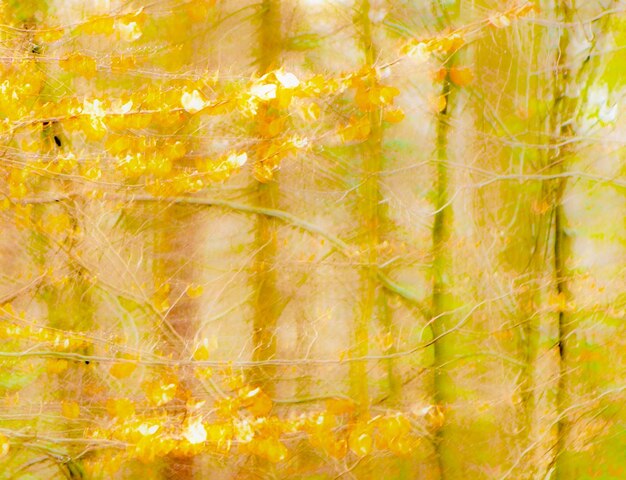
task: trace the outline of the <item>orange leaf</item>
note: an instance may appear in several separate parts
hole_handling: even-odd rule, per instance
[[[247,392],[243,397],[244,404],[249,412],[258,417],[264,417],[268,415],[272,409],[273,405],[271,398],[258,387]]]
[[[473,72],[470,67],[451,67],[449,73],[451,81],[456,85],[460,87],[464,87],[472,82],[474,78]]]
[[[332,439],[327,443],[329,444],[324,445],[326,453],[331,456],[338,459],[345,457],[347,453],[348,445],[345,439],[336,440]]]
[[[357,117],[352,117],[348,125],[344,127],[340,133],[341,137],[344,142],[355,141],[362,141],[366,139],[370,132],[371,128],[369,118],[367,116],[359,118]]]
[[[390,109],[386,109],[384,113],[384,120],[390,123],[399,123],[405,118],[405,114],[401,108],[392,108]]]
[[[439,83],[444,81],[446,77],[447,73],[447,69],[445,67],[441,67],[438,69],[433,71],[431,74],[433,81]]]

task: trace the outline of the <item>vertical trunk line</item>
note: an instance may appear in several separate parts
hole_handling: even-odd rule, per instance
[[[277,252],[276,224],[275,219],[262,215],[258,215],[256,224],[254,246],[257,253],[254,263],[253,287],[256,291],[253,324],[253,361],[261,361],[273,358],[276,352],[276,328],[280,310],[280,296],[277,286],[277,274],[275,268]],[[280,0],[263,0],[259,36],[259,48],[258,61],[260,74],[265,74],[278,66],[282,46]],[[259,207],[274,209],[278,207],[279,189],[278,184],[275,178],[266,183],[257,183],[257,200]],[[251,379],[272,397],[274,393],[275,366],[259,366],[251,371]],[[266,112],[261,111],[261,116]]]
[[[154,240],[154,253],[153,276],[157,282],[158,302],[165,302],[168,306],[167,320],[176,334],[174,339],[167,339],[167,348],[175,357],[184,358],[188,346],[178,340],[186,341],[191,339],[194,325],[195,307],[190,299],[184,294],[186,277],[190,276],[189,267],[179,265],[180,261],[191,261],[192,248],[187,256],[184,251],[195,244],[193,225],[179,226],[182,218],[185,214],[184,207],[172,206],[165,207],[157,202],[154,207],[154,219],[160,214],[164,220],[157,225]],[[195,457],[170,454],[164,460],[162,475],[165,480],[186,480],[194,478]],[[172,402],[170,409],[170,415],[182,418],[186,417],[186,409],[177,392],[177,397]],[[175,231],[165,232],[161,230],[165,224],[185,232],[186,244],[180,244],[179,233]],[[189,373],[183,370],[179,374],[180,381],[179,390],[188,391],[189,383],[186,377]],[[161,309],[165,306],[161,304],[156,307]],[[170,302],[177,302],[170,308]]]
[[[554,229],[553,253],[554,257],[554,278],[556,294],[560,305],[557,321],[558,369],[559,373],[556,396],[557,431],[554,456],[555,480],[568,479],[566,461],[563,456],[570,426],[567,418],[564,414],[568,401],[567,397],[568,383],[567,377],[568,361],[568,341],[572,329],[564,309],[570,297],[567,283],[566,260],[569,252],[567,235],[564,228],[566,221],[563,199],[567,178],[557,180],[553,191],[554,213],[553,217]],[[572,101],[566,98],[566,88],[572,74],[571,67],[566,53],[570,42],[568,26],[564,26],[559,40],[556,62],[556,73],[551,124],[552,133],[549,164],[550,169],[557,174],[565,172],[565,163],[572,147],[558,145],[566,138],[571,138],[573,134],[570,116],[573,114]],[[573,23],[573,11],[575,7],[573,0],[556,7],[565,24]]]
[[[454,91],[449,72],[450,68],[454,65],[457,54],[453,52],[447,60],[447,73],[441,88],[441,94],[446,100],[445,108],[436,115],[436,154],[435,215],[432,230],[432,272],[433,276],[432,297],[432,332],[435,339],[433,346],[433,366],[434,370],[433,387],[433,400],[437,409],[446,413],[447,404],[452,400],[451,394],[453,386],[449,378],[446,365],[452,356],[450,339],[446,332],[449,325],[450,316],[448,312],[452,309],[450,293],[451,259],[447,249],[450,236],[453,211],[449,195],[449,173],[448,169],[449,151],[448,137],[452,106],[451,102]],[[442,416],[442,424],[438,425],[434,435],[434,448],[440,480],[446,479],[446,467],[450,459],[445,447],[446,416]],[[459,15],[460,3],[456,1],[449,7],[437,2],[444,18],[449,22]],[[437,23],[443,22],[439,18]]]
[[[558,313],[558,335],[559,373],[557,389],[556,402],[558,419],[557,424],[557,440],[555,454],[555,476],[556,480],[571,478],[567,471],[566,460],[563,456],[570,427],[569,420],[564,414],[568,403],[568,388],[569,382],[567,378],[569,365],[569,349],[568,342],[573,329],[572,324],[562,307]],[[566,183],[565,179],[561,179],[558,184],[554,217],[554,271],[556,283],[556,292],[561,304],[566,305],[571,297],[568,286],[566,266],[566,260],[569,256],[570,246],[569,237],[565,231],[566,218],[562,201]],[[563,167],[558,169],[563,172]]]
[[[382,108],[378,107],[368,112],[370,132],[361,149],[363,180],[361,184],[357,209],[361,220],[361,251],[366,253],[364,264],[360,270],[362,294],[362,305],[354,327],[353,340],[353,354],[357,357],[367,356],[369,349],[369,328],[373,318],[377,317],[387,334],[391,334],[393,327],[386,299],[386,292],[380,288],[377,276],[378,248],[387,220],[384,209],[381,205],[381,196],[379,180],[383,156],[382,149],[383,135]],[[364,66],[369,70],[373,70],[376,61],[377,51],[374,44],[371,21],[369,17],[371,5],[369,0],[362,0],[354,19],[354,24],[358,32],[364,56]],[[369,402],[366,362],[352,362],[350,372],[350,382],[351,394],[358,404],[361,412],[366,412]],[[387,359],[386,363],[387,379],[390,401],[395,401],[399,392],[399,384],[396,378],[392,359]],[[375,72],[369,73],[375,77]]]
[[[453,211],[449,202],[448,147],[448,125],[450,114],[450,99],[452,88],[450,80],[446,78],[443,83],[442,92],[446,99],[446,107],[437,115],[436,136],[436,199],[435,206],[436,210],[432,232],[433,266],[432,312],[433,318],[432,329],[435,339],[445,334],[448,322],[449,291],[450,259],[446,249],[450,234],[450,227]],[[445,365],[450,355],[447,347],[448,339],[444,337],[434,341],[434,385],[433,400],[438,407],[444,408],[448,400],[449,386],[450,382],[445,369]],[[441,479],[445,478],[445,459],[443,453],[444,425],[436,431],[434,445]]]

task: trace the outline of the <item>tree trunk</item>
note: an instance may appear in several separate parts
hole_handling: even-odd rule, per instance
[[[277,253],[276,220],[264,215],[257,215],[254,249],[256,253],[252,278],[252,285],[256,292],[254,299],[253,336],[253,360],[260,361],[271,359],[276,354],[276,328],[281,309],[281,300],[277,285],[276,257]],[[263,0],[259,36],[259,52],[258,56],[259,72],[264,74],[279,66],[281,50],[281,17],[279,0]],[[266,183],[259,181],[257,185],[257,203],[259,207],[273,209],[278,208],[279,188],[274,172],[268,172],[269,176]],[[275,368],[266,365],[254,368],[251,372],[251,381],[259,386],[272,397],[274,390]],[[257,159],[255,170],[262,173],[265,168],[272,170],[272,166],[263,164],[263,159]],[[260,106],[259,115],[260,122],[268,112],[266,106]],[[261,142],[266,141],[266,138],[261,138]],[[261,173],[258,178],[264,177]]]
[[[435,213],[432,231],[432,331],[434,339],[433,350],[433,365],[434,373],[433,396],[435,407],[445,413],[453,399],[454,386],[447,370],[447,365],[453,357],[454,350],[451,334],[447,331],[452,327],[450,311],[454,308],[452,296],[452,262],[448,243],[451,233],[453,213],[449,191],[450,186],[449,171],[450,150],[449,145],[449,125],[452,112],[452,104],[454,88],[449,75],[449,69],[454,66],[456,54],[452,53],[445,65],[448,71],[441,87],[441,95],[446,101],[445,107],[436,115],[436,144],[435,161],[436,169],[435,192]],[[440,479],[446,478],[448,465],[454,452],[446,445],[446,427],[445,419],[442,425],[436,426],[434,446]],[[446,18],[458,15],[459,5],[456,1],[453,6],[441,13]]]

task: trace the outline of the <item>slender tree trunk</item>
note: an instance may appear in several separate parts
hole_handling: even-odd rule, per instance
[[[449,153],[448,136],[452,87],[449,78],[445,78],[443,83],[442,92],[447,101],[446,107],[437,116],[436,153],[436,181],[435,185],[436,197],[435,206],[436,210],[432,232],[433,266],[433,286],[432,297],[433,333],[435,338],[434,349],[434,403],[444,409],[451,400],[452,385],[445,366],[453,354],[450,347],[450,340],[447,331],[450,327],[451,293],[450,289],[451,261],[447,243],[450,237],[453,209],[450,203],[449,190],[449,176],[448,165]],[[435,449],[441,479],[445,478],[447,458],[447,452],[445,442],[445,425],[437,430],[435,440]]]
[[[489,230],[506,228],[507,242],[499,253],[497,265],[517,273],[520,285],[515,292],[516,309],[512,320],[518,326],[511,331],[515,337],[515,355],[521,363],[516,375],[516,433],[515,446],[520,452],[525,451],[524,478],[534,478],[538,461],[534,456],[534,444],[536,400],[534,380],[538,347],[541,316],[537,309],[542,276],[546,274],[546,246],[550,236],[551,217],[536,211],[536,206],[552,200],[546,197],[546,188],[542,185],[514,184],[509,182],[480,189],[476,194],[488,196],[488,200],[480,205],[475,214],[483,218],[504,216],[501,222],[495,221]],[[539,80],[529,73],[537,70],[542,38],[522,52],[518,38],[512,37],[507,29],[497,29],[477,41],[475,64],[477,83],[474,88],[479,91],[475,105],[479,134],[475,139],[482,143],[481,164],[485,170],[497,172],[512,170],[538,174],[544,170],[542,165],[535,166],[523,155],[518,155],[513,148],[503,146],[499,140],[502,136],[485,106],[486,104],[497,105],[498,111],[494,114],[501,118],[518,105],[529,105],[530,101],[540,95]],[[542,130],[545,121],[536,115],[526,120],[534,134],[528,134],[529,140],[539,145],[544,141]],[[491,0],[480,2],[480,8],[496,10],[499,4]],[[521,30],[522,35],[537,34],[529,25]],[[492,84],[481,80],[491,76]],[[507,52],[515,52],[509,59]],[[503,323],[496,328],[506,328]],[[503,341],[502,347],[509,348]]]
[[[378,262],[377,250],[380,234],[380,195],[378,177],[381,168],[382,142],[382,133],[381,110],[377,108],[369,112],[370,132],[361,149],[363,177],[359,191],[358,213],[361,224],[360,250],[362,254],[360,260],[363,264],[360,272],[361,282],[361,304],[353,330],[353,357],[365,357],[369,350],[369,328],[376,313],[379,291],[375,268]],[[372,68],[376,59],[376,50],[373,44],[371,22],[369,18],[370,8],[370,0],[362,0],[355,15],[355,25],[359,34],[364,55],[365,67]],[[367,361],[351,362],[350,369],[350,382],[351,394],[357,403],[361,412],[368,410],[369,398],[367,376]],[[376,82],[374,77],[367,82]]]
[[[565,229],[567,221],[563,203],[564,192],[568,180],[564,177],[556,180],[553,191],[553,204],[554,238],[553,245],[555,288],[559,306],[557,330],[559,372],[556,399],[557,427],[555,453],[555,479],[562,480],[571,478],[565,453],[570,427],[569,417],[565,412],[568,406],[569,381],[568,377],[570,336],[574,329],[573,321],[566,312],[566,305],[571,299],[568,284],[568,274],[566,265],[570,252],[570,241]],[[574,136],[573,123],[575,119],[576,101],[567,96],[566,91],[569,82],[575,81],[567,52],[570,41],[570,30],[566,25],[562,31],[557,51],[554,94],[551,122],[552,145],[550,151],[549,166],[553,174],[564,173],[573,151],[571,140]],[[557,12],[564,23],[572,23],[576,4],[571,0],[557,5]]]
[[[270,359],[276,354],[276,325],[281,312],[280,295],[277,285],[276,258],[277,252],[276,223],[274,219],[263,215],[258,215],[255,233],[255,247],[254,273],[251,279],[255,290],[253,328],[253,360],[260,361]],[[279,66],[281,50],[281,17],[279,0],[263,0],[259,36],[259,48],[258,61],[260,73],[264,74]],[[257,186],[257,200],[259,207],[273,209],[278,207],[279,189],[274,172],[267,183],[259,182]],[[274,388],[275,369],[269,366],[260,366],[251,371],[251,380],[272,396]],[[256,169],[271,168],[271,165],[258,164],[264,159],[258,159]],[[268,113],[266,108],[260,108],[259,115],[260,121]]]
[[[451,335],[448,331],[452,327],[450,311],[454,308],[452,293],[452,261],[448,244],[451,234],[453,211],[450,194],[449,165],[450,156],[449,139],[449,128],[453,102],[454,87],[450,79],[449,70],[455,65],[456,53],[452,52],[445,65],[448,71],[441,87],[441,94],[446,100],[445,106],[438,114],[436,120],[436,142],[435,161],[436,169],[435,192],[435,215],[432,230],[432,320],[432,332],[435,340],[433,347],[433,365],[434,373],[433,398],[436,408],[440,408],[445,413],[453,399],[454,386],[447,370],[447,365],[454,355],[454,348]],[[448,448],[446,436],[446,421],[444,416],[444,421],[435,432],[434,445],[440,480],[446,478],[448,467],[451,463],[453,451]],[[442,10],[442,16],[448,21],[459,16],[460,3],[456,0],[451,7],[439,5]]]
[[[169,350],[174,358],[184,359],[190,355],[189,347],[197,327],[198,301],[186,294],[187,288],[197,282],[197,271],[194,266],[198,261],[200,243],[198,239],[198,215],[192,206],[177,205],[167,206],[157,203],[159,223],[155,235],[155,257],[153,274],[157,283],[156,287],[162,289],[158,304],[162,301],[167,302],[156,307],[163,307],[166,321],[170,324],[174,334],[167,341]],[[168,455],[165,462],[163,476],[166,480],[185,480],[195,478],[193,456]],[[183,369],[177,373],[179,380],[177,396],[169,410],[170,415],[177,415],[182,420],[186,415],[185,399],[194,380],[192,369]]]

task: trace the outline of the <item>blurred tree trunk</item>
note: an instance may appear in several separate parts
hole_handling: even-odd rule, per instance
[[[450,80],[446,78],[443,83],[441,94],[445,96],[448,104],[437,116],[436,153],[435,214],[432,232],[433,266],[432,317],[433,315],[434,355],[433,365],[434,371],[434,401],[437,407],[444,408],[453,400],[451,380],[446,370],[446,365],[455,353],[451,349],[450,335],[448,331],[451,327],[451,316],[449,312],[453,308],[450,279],[451,271],[451,253],[448,246],[453,213],[449,195],[449,161],[448,142],[449,118],[451,114],[450,104],[452,88]],[[448,454],[445,443],[445,426],[441,426],[436,433],[435,448],[441,478],[445,478],[447,459]]]
[[[450,77],[450,68],[455,65],[456,53],[452,52],[445,62],[447,72],[442,84],[440,94],[445,100],[445,107],[437,114],[436,121],[435,157],[434,162],[436,167],[435,192],[435,211],[432,229],[432,328],[434,340],[433,351],[433,362],[434,376],[433,393],[435,408],[446,410],[454,400],[454,386],[447,368],[455,354],[453,338],[455,333],[450,331],[453,325],[451,312],[454,308],[452,286],[452,254],[449,243],[453,221],[453,211],[450,193],[450,125],[455,89]],[[446,479],[454,451],[448,443],[446,436],[446,419],[443,424],[436,427],[434,443],[440,479]],[[451,7],[440,6],[447,24],[459,15],[460,3],[456,0]]]
[[[567,312],[567,305],[573,299],[569,287],[569,273],[567,266],[571,253],[571,240],[566,231],[567,220],[563,202],[568,177],[563,176],[554,181],[552,188],[553,222],[554,234],[553,247],[554,269],[554,280],[558,309],[557,313],[558,379],[556,398],[556,412],[557,416],[556,443],[554,452],[556,480],[563,480],[574,478],[566,453],[571,427],[571,416],[567,411],[569,406],[570,378],[570,343],[576,327],[573,320]],[[568,53],[573,32],[576,9],[575,0],[555,3],[556,16],[563,24],[556,53],[553,103],[550,118],[550,131],[549,168],[552,175],[563,175],[575,152],[575,133],[574,129],[577,113],[578,99],[568,90],[579,81],[578,74],[582,73],[572,62],[576,61]]]
[[[558,380],[556,396],[556,443],[554,451],[554,479],[561,480],[579,477],[580,472],[572,461],[568,446],[572,440],[572,428],[574,420],[571,397],[575,389],[572,371],[575,366],[572,351],[576,341],[575,334],[579,324],[572,309],[574,299],[570,287],[572,274],[568,266],[572,260],[572,240],[568,231],[570,227],[565,208],[565,194],[568,184],[567,172],[578,153],[583,139],[576,130],[579,118],[587,100],[589,89],[596,80],[594,75],[602,57],[594,51],[602,41],[602,37],[610,34],[608,27],[610,16],[601,17],[590,40],[581,51],[573,43],[588,35],[581,17],[583,11],[574,0],[555,3],[555,15],[562,23],[555,63],[553,101],[549,118],[550,136],[548,154],[549,173],[558,177],[550,185],[551,189],[553,212],[553,242],[555,305],[557,312]]]
[[[199,215],[193,205],[165,205],[157,203],[156,208],[160,210],[154,217],[159,219],[155,235],[154,268],[156,287],[162,294],[162,303],[157,307],[164,307],[164,319],[171,326],[172,334],[167,340],[168,350],[174,359],[187,359],[191,356],[190,348],[193,342],[199,311],[198,300],[187,295],[187,288],[197,282],[197,264],[201,244],[199,240]],[[170,480],[184,480],[194,478],[194,457],[170,455],[166,460],[164,471],[164,478]],[[186,401],[193,383],[193,372],[191,368],[184,368],[178,372],[179,383],[176,398],[171,402],[176,404],[169,409],[170,414],[178,416],[181,421],[186,415]]]
[[[474,213],[483,227],[481,234],[491,243],[502,238],[494,267],[503,269],[517,284],[514,295],[513,309],[507,307],[505,299],[501,305],[503,315],[513,317],[493,326],[501,333],[512,332],[515,340],[514,354],[520,363],[515,367],[516,430],[518,434],[515,442],[518,452],[526,451],[525,458],[529,460],[529,475],[536,471],[538,460],[534,458],[536,396],[534,379],[542,316],[539,309],[543,278],[551,272],[545,266],[551,259],[546,254],[550,240],[551,217],[540,209],[549,199],[541,182],[499,182],[492,185],[480,186],[476,193],[480,201]],[[495,29],[475,42],[475,58],[476,84],[472,86],[477,130],[475,140],[480,146],[481,155],[476,160],[484,171],[498,175],[518,172],[531,175],[540,175],[546,165],[533,159],[541,158],[542,152],[509,146],[508,139],[538,145],[542,143],[543,118],[532,113],[534,99],[541,96],[539,79],[529,73],[539,69],[538,52],[545,48],[545,40],[537,27],[516,25],[520,37],[512,36],[507,29]],[[493,1],[483,1],[481,7],[489,11],[496,10],[500,4]],[[512,347],[509,341],[501,343],[505,352]]]
[[[38,295],[47,308],[47,326],[60,332],[88,332],[93,326],[94,308],[91,294],[92,284],[89,279],[89,273],[82,262],[80,249],[84,228],[82,219],[85,214],[86,203],[79,196],[52,203],[44,203],[33,206],[31,224],[31,248],[40,271],[49,271]],[[82,362],[69,362],[66,370],[54,377],[50,390],[56,403],[61,405],[61,413],[65,416],[64,404],[87,404],[89,400],[86,393],[90,382],[90,374]],[[38,45],[32,32],[38,28],[39,21],[34,17],[24,22],[25,37],[23,47],[28,50],[25,54],[38,73],[42,73],[44,80],[37,99],[39,104],[56,101],[50,87],[47,63],[39,61],[45,52],[45,45]],[[41,126],[41,141],[40,156],[53,163],[58,156],[72,149],[57,122],[44,121]],[[69,445],[67,449],[67,461],[57,465],[68,479],[84,479],[82,462],[76,458],[83,448]],[[65,195],[74,190],[73,180],[61,180],[56,188],[49,179],[37,179],[34,189],[59,188],[61,194]],[[58,425],[58,429],[71,431],[70,436],[81,437],[70,414],[64,424]],[[55,220],[66,228],[47,229],[46,224]],[[47,1],[40,1],[40,8],[45,12],[48,7]],[[89,354],[89,348],[82,348],[76,353]]]
[[[282,308],[280,294],[277,284],[276,257],[277,253],[277,227],[275,219],[265,215],[257,215],[254,246],[256,254],[253,267],[252,286],[257,292],[254,298],[253,337],[253,360],[262,361],[274,358],[276,351],[276,327]],[[280,66],[280,60],[282,40],[281,31],[282,27],[280,10],[281,4],[279,0],[262,0],[257,61],[260,74],[265,74]],[[276,209],[279,202],[279,187],[273,167],[270,163],[266,164],[263,158],[258,158],[254,167],[257,178],[257,203],[260,208]],[[271,396],[274,392],[274,384],[275,368],[265,365],[252,369],[251,380]],[[259,107],[258,119],[261,123],[266,116],[271,115],[266,104]],[[262,144],[268,138],[260,138]]]
[[[192,359],[198,338],[198,330],[200,325],[203,284],[202,274],[205,260],[204,239],[206,217],[198,206],[183,201],[170,204],[166,200],[146,206],[142,211],[149,216],[149,221],[153,226],[152,274],[154,279],[155,305],[160,314],[155,319],[160,325],[167,354],[174,360],[187,360]],[[155,123],[150,126],[165,138],[176,138],[183,144],[185,153],[181,158],[172,158],[174,169],[194,168],[196,156],[203,154],[203,125],[197,116],[189,114],[176,126],[165,126]],[[213,384],[205,384],[195,376],[193,366],[178,367],[176,372],[165,371],[165,375],[175,373],[178,380],[176,396],[168,405],[168,412],[183,428],[189,414],[188,403],[189,398],[203,398],[216,392]],[[190,31],[184,45],[176,50],[180,64],[191,71],[197,72],[199,64],[206,68],[213,65],[214,46],[207,43],[206,25],[199,24],[199,28]],[[200,456],[174,452],[166,457],[162,473],[164,480],[184,480],[196,478],[201,470]],[[189,29],[195,24],[188,22]]]
[[[369,120],[370,130],[368,137],[360,147],[362,161],[360,169],[362,177],[358,193],[358,204],[357,208],[360,224],[359,248],[361,253],[359,259],[362,265],[360,269],[360,294],[361,302],[354,327],[352,352],[354,357],[366,357],[369,351],[370,328],[376,318],[388,332],[391,328],[389,314],[386,303],[385,292],[381,287],[377,278],[378,252],[386,221],[379,183],[379,178],[382,167],[383,154],[382,150],[383,128],[382,119],[383,109],[372,105],[370,111],[366,113]],[[354,21],[364,58],[364,69],[367,73],[367,92],[376,87],[378,76],[374,68],[378,53],[374,42],[370,14],[371,6],[369,0],[362,0],[355,14]],[[350,363],[350,375],[351,395],[358,404],[360,411],[365,412],[369,407],[368,377],[366,360]],[[388,383],[390,396],[395,397],[398,388],[393,372],[392,360],[388,360]]]

